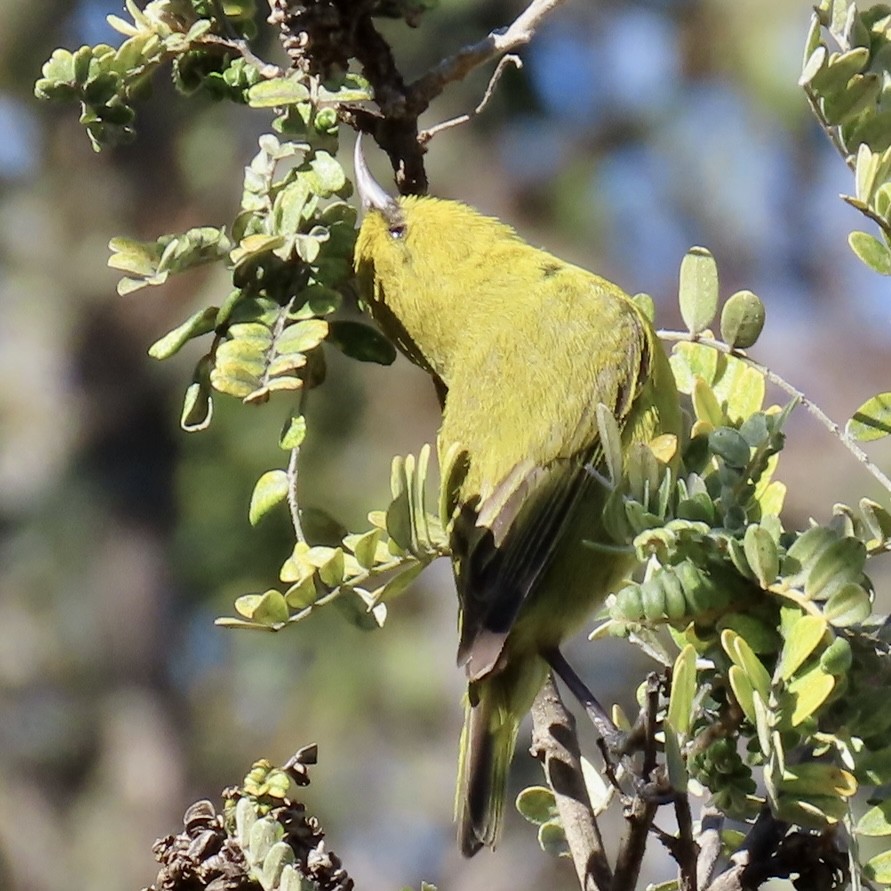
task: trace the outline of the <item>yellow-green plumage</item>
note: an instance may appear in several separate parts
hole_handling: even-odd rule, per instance
[[[428,198],[381,199],[379,192],[369,201],[356,248],[356,266],[365,298],[375,316],[411,359],[435,376],[444,399],[439,449],[448,514],[461,621],[459,660],[467,669],[469,687],[456,808],[461,849],[468,856],[497,840],[517,728],[547,676],[545,655],[576,630],[632,567],[627,557],[589,548],[584,541],[608,540],[601,524],[606,496],[595,408],[602,402],[616,415],[625,445],[679,430],[677,395],[667,359],[648,321],[617,286],[521,241],[512,229],[459,203]]]

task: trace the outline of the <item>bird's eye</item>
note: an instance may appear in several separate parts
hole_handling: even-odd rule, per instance
[[[406,229],[405,225],[401,223],[393,225],[389,227],[389,233],[391,237],[395,240],[399,240],[404,236]]]

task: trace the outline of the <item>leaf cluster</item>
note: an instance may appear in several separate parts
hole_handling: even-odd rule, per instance
[[[738,294],[726,302],[720,321],[725,342],[714,341],[707,329],[717,313],[718,271],[709,253],[695,248],[681,266],[680,299],[689,339],[676,344],[670,361],[680,390],[689,398],[689,425],[682,449],[682,469],[676,480],[659,456],[659,442],[626,453],[625,474],[608,502],[605,523],[617,546],[629,546],[646,566],[644,578],[623,588],[608,600],[609,620],[593,636],[609,633],[628,637],[671,670],[671,693],[660,714],[660,740],[672,789],[706,796],[727,815],[749,822],[767,805],[778,820],[818,833],[843,829],[852,836],[891,835],[891,813],[883,799],[883,787],[891,781],[890,716],[877,705],[891,696],[891,665],[887,661],[890,633],[886,619],[872,615],[873,586],[866,572],[869,555],[883,552],[891,536],[891,512],[866,498],[855,508],[836,504],[830,521],[800,530],[785,529],[780,516],[786,487],[773,478],[784,443],[783,427],[794,405],[764,407],[766,381],[758,366],[728,343],[752,317],[763,320],[763,310],[746,291],[742,326],[726,322]],[[891,885],[891,858],[881,853],[862,865],[862,876]],[[874,806],[858,821],[853,817],[852,798],[860,790],[873,796]],[[522,798],[519,805],[530,820],[530,800]]]
[[[333,602],[360,628],[371,629],[383,626],[387,612],[387,604],[405,590],[430,562],[449,553],[448,542],[441,520],[427,509],[426,488],[430,449],[426,445],[417,456],[398,457],[393,460],[391,478],[392,500],[385,511],[374,511],[369,516],[371,528],[362,534],[348,534],[335,546],[312,545],[300,539],[280,570],[280,580],[288,586],[284,591],[274,588],[258,594],[246,594],[236,600],[235,607],[243,618],[218,619],[218,625],[278,631],[287,624],[303,620],[314,610]],[[284,471],[271,471],[259,479],[252,500],[252,521],[257,522],[273,507],[287,498],[290,484]]]

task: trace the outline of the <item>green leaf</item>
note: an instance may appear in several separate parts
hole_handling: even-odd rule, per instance
[[[378,561],[378,555],[380,551],[379,546],[382,534],[382,530],[378,529],[373,529],[357,538],[351,547],[358,563],[364,568],[369,569],[376,565]]]
[[[670,361],[679,391],[686,394],[691,394],[697,378],[701,378],[710,386],[714,385],[717,378],[719,362],[723,359],[715,349],[702,344],[686,342],[681,342],[674,345]]]
[[[553,819],[558,813],[556,805],[555,795],[551,789],[543,786],[532,786],[521,791],[516,800],[516,807],[520,814],[528,821],[537,825],[541,825]]]
[[[340,350],[348,357],[364,362],[371,362],[383,365],[390,365],[396,359],[396,350],[392,343],[376,329],[368,325],[356,321],[341,320],[330,322],[327,341]]]
[[[850,233],[848,240],[850,246],[854,253],[868,266],[880,275],[891,275],[891,251],[886,244],[867,232],[855,231]]]
[[[701,378],[697,377],[693,386],[692,399],[694,409],[697,419],[705,422],[713,427],[720,427],[726,423],[725,415],[711,387]]]
[[[747,561],[762,587],[766,589],[770,585],[776,580],[779,570],[779,556],[776,544],[768,531],[757,524],[752,524],[747,527],[744,539],[744,552]]]
[[[685,256],[680,267],[679,298],[680,309],[683,320],[691,334],[697,334],[706,329],[715,317],[718,303],[718,277],[717,266],[711,253],[706,248],[694,247]]]
[[[319,345],[327,336],[329,329],[329,323],[321,319],[307,319],[286,327],[275,342],[276,351],[281,354],[290,353],[305,353]]]
[[[781,784],[782,790],[805,796],[814,795],[850,797],[857,792],[857,782],[852,774],[832,764],[813,762],[807,762],[788,767],[783,773]]]
[[[720,636],[722,647],[735,664],[741,668],[750,682],[753,690],[761,696],[764,701],[768,701],[771,683],[770,678],[763,664],[745,641],[740,636],[730,629],[725,629]]]
[[[287,450],[291,450],[299,447],[305,439],[306,431],[306,419],[301,415],[295,415],[288,420],[281,434],[279,442],[281,448]]]
[[[777,669],[778,676],[785,681],[790,680],[795,673],[814,651],[823,638],[827,628],[826,619],[811,614],[803,616],[795,622],[790,631],[786,632],[786,638],[782,653]]]
[[[872,397],[860,406],[846,425],[846,434],[856,440],[864,442],[877,440],[891,434],[891,392],[885,392]]]
[[[167,358],[175,354],[191,339],[210,332],[214,329],[218,308],[214,306],[209,306],[195,313],[180,325],[158,340],[149,348],[148,353],[151,357],[159,360]]]
[[[765,322],[765,307],[761,300],[751,291],[743,290],[732,295],[725,304],[721,314],[720,327],[722,339],[731,347],[737,349],[746,349],[754,345],[761,333]]]
[[[716,455],[724,460],[728,467],[742,469],[748,465],[751,455],[749,445],[737,430],[729,427],[720,427],[709,434],[709,448]]]
[[[286,499],[288,492],[288,478],[286,472],[282,470],[266,471],[258,480],[252,494],[249,511],[249,520],[252,526],[256,526],[265,515],[275,506]]]
[[[253,621],[272,626],[285,623],[290,615],[284,595],[276,589],[271,589],[260,595],[252,610],[250,617]]]
[[[818,74],[825,68],[828,56],[827,50],[825,46],[817,46],[808,56],[805,62],[798,82],[800,86],[804,87],[811,83]]]
[[[255,84],[248,89],[248,104],[255,108],[265,108],[286,106],[309,100],[309,89],[293,77],[281,77],[270,80],[265,80]]]
[[[836,638],[820,655],[820,666],[823,671],[836,677],[844,676],[850,669],[853,662],[853,655],[851,646],[848,640],[843,638]]]
[[[754,725],[757,720],[757,716],[754,705],[754,693],[752,685],[743,669],[739,666],[734,664],[728,669],[728,679],[737,702],[748,720]]]
[[[316,587],[314,575],[308,575],[305,578],[288,588],[285,594],[285,599],[288,606],[293,609],[298,610],[302,610],[312,605],[318,598],[319,593]]]
[[[410,564],[396,574],[385,584],[372,593],[372,598],[375,605],[386,603],[404,592],[426,567],[426,563],[420,562],[414,564]]]
[[[789,719],[792,727],[798,726],[804,720],[813,716],[829,696],[835,685],[835,678],[824,672],[820,666],[816,665],[813,669],[794,678],[788,685],[788,692],[794,705]]]
[[[881,545],[891,537],[891,514],[879,504],[871,499],[864,498],[858,503],[866,525],[872,538],[867,543],[867,548],[871,549]]]
[[[693,709],[693,702],[696,691],[696,661],[697,655],[694,647],[688,643],[678,656],[673,667],[670,699],[668,711],[668,721],[677,733],[683,736],[688,735],[691,724]]]
[[[543,851],[553,856],[566,856],[568,853],[568,844],[566,838],[565,832],[559,820],[555,819],[540,826],[538,834],[538,841]]]
[[[870,596],[866,590],[858,584],[851,582],[842,587],[829,597],[824,606],[824,613],[827,619],[836,626],[842,627],[862,623],[869,617],[872,607]]]
[[[624,462],[621,437],[616,419],[612,411],[604,403],[598,403],[596,407],[596,416],[601,445],[608,470],[611,482],[615,487],[621,482],[624,469]]]
[[[313,174],[312,178],[315,186],[315,191],[321,195],[336,193],[343,189],[346,183],[346,178],[343,168],[330,153],[319,150],[311,160],[309,165]]]
[[[862,816],[855,828],[855,833],[866,836],[886,836],[891,835],[891,800],[886,800],[873,807]]]
[[[832,542],[819,556],[808,573],[805,585],[805,594],[808,598],[826,600],[849,583],[860,581],[863,572],[866,556],[865,544],[857,538],[845,537]]]
[[[180,423],[183,430],[187,432],[195,432],[206,429],[210,425],[213,414],[213,400],[210,381],[211,360],[210,356],[204,356],[197,365],[193,376],[193,380],[187,389],[184,399]]]
[[[891,884],[891,850],[879,854],[869,860],[864,867],[864,875],[870,880],[884,884]]]

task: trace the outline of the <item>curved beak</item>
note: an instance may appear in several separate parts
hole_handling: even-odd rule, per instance
[[[398,204],[373,177],[367,165],[362,146],[362,134],[359,133],[356,140],[354,154],[354,171],[356,188],[364,211],[377,210],[389,216],[398,214]]]

